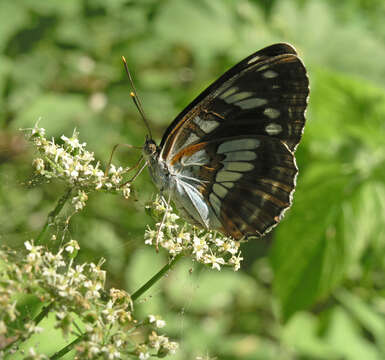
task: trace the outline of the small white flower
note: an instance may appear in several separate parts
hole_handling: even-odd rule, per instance
[[[197,237],[199,236],[194,235],[193,244],[193,254],[195,254],[196,259],[199,261],[207,251],[209,248],[206,242],[203,238]]]
[[[219,265],[224,265],[225,263],[224,259],[222,258],[218,258],[213,254],[206,254],[204,258],[204,262],[207,264],[211,264],[213,269],[217,269],[219,271],[221,270],[221,266]]]
[[[148,317],[149,323],[153,324],[158,328],[164,328],[162,327],[166,326],[166,322],[159,317],[157,316],[152,315],[148,315]]]
[[[102,312],[106,317],[106,318],[110,324],[111,322],[111,324],[116,321],[117,317],[117,313],[114,308],[114,302],[111,300],[110,299],[107,303],[105,308]]]
[[[103,183],[104,182],[101,181],[97,182],[97,183],[95,187],[95,190],[98,190],[102,188],[103,187]]]
[[[139,355],[139,359],[142,360],[146,360],[150,358],[150,354],[147,352],[140,352]]]
[[[110,344],[106,346],[104,346],[102,347],[101,352],[104,352],[107,356],[108,359],[111,360],[119,358],[121,358],[121,354],[120,353],[116,348],[114,345]]]
[[[130,184],[127,184],[122,187],[122,192],[125,199],[128,199],[130,195],[131,190],[130,189]]]
[[[111,189],[113,186],[113,184],[109,182],[107,182],[104,184],[107,189]]]
[[[111,178],[111,182],[116,185],[120,184],[120,183],[122,180],[122,176],[116,173],[114,174],[112,174]]]
[[[77,137],[77,133],[75,130],[71,138],[69,138],[64,135],[61,136],[61,139],[67,144],[74,149],[79,148],[81,149],[86,146],[86,143],[80,143]]]
[[[32,242],[26,241],[24,244],[29,253],[27,256],[27,258],[28,262],[33,263],[40,261],[41,257],[41,251],[42,247],[40,246],[34,246]]]
[[[87,199],[88,201],[88,196],[84,191],[80,190],[79,189],[77,196],[75,196],[72,200],[73,205],[74,204],[76,212],[82,209],[83,209],[86,204]]]
[[[171,342],[173,341],[169,342],[168,341],[168,345],[167,347],[169,351],[170,354],[175,354],[179,347],[179,344],[176,342]]]
[[[65,245],[65,251],[66,251],[71,254],[73,254],[75,251],[80,249],[80,247],[77,241],[72,239]]]
[[[157,328],[162,328],[166,326],[166,322],[165,321],[161,319],[157,319],[155,324]]]
[[[94,155],[94,153],[86,151],[83,151],[85,152],[79,155],[78,156],[81,161],[88,163],[94,160],[95,160]]]
[[[45,166],[44,161],[44,160],[40,158],[37,158],[33,160],[33,165],[38,173],[43,173],[44,171]]]
[[[102,284],[98,283],[100,282],[94,282],[89,280],[84,282],[84,287],[88,289],[85,296],[88,299],[95,298],[99,298],[100,296],[100,290],[104,289],[103,288]]]
[[[52,286],[56,284],[56,279],[61,276],[57,273],[57,272],[55,267],[44,267],[43,271],[42,269],[42,274],[45,278],[45,279],[48,283],[48,284]]]
[[[83,273],[84,268],[85,264],[81,264],[83,265],[76,265],[75,268],[71,268],[68,270],[68,274],[67,276],[71,279],[71,283],[77,284],[81,284],[86,280],[86,276]]]
[[[224,244],[224,240],[218,237],[216,237],[214,241],[216,246],[220,247]]]
[[[56,156],[57,150],[58,147],[55,144],[53,139],[52,142],[48,142],[44,148],[46,154],[51,155],[52,155]]]
[[[116,165],[110,164],[110,168],[108,173],[111,174],[117,173],[116,172],[117,170],[115,166]]]
[[[41,327],[39,327],[31,321],[24,324],[24,326],[27,330],[29,334],[36,334],[41,333],[44,329]]]
[[[229,261],[229,264],[233,265],[233,267],[234,271],[238,271],[240,268],[241,261],[243,260],[243,256],[242,258],[240,253],[239,252],[238,256],[233,255]]]
[[[38,125],[39,120],[35,125],[33,129],[32,127],[31,134],[31,135],[35,135],[36,134],[40,136],[40,137],[44,137],[45,135],[45,129],[43,128],[39,128]]]

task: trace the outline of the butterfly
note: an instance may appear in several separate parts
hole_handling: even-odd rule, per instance
[[[237,240],[249,237],[261,237],[279,223],[287,209],[291,206],[298,170],[294,154],[302,135],[305,123],[305,113],[309,91],[309,83],[305,67],[292,46],[285,43],[277,43],[252,54],[231,68],[205,90],[178,115],[165,132],[159,146],[148,136],[143,151],[152,179],[163,195],[169,197],[185,220],[202,228],[218,231]]]

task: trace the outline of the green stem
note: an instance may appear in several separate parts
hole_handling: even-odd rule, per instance
[[[71,194],[72,190],[70,187],[59,200],[55,208],[48,214],[47,219],[42,229],[36,239],[35,242],[36,245],[40,243],[48,228],[53,222],[56,217],[60,212],[69,198]]]
[[[81,341],[82,341],[86,334],[83,334],[81,335],[69,344],[53,355],[48,359],[53,360],[55,360],[60,358],[66,354],[73,349],[74,346]]]
[[[131,299],[134,301],[137,299],[145,292],[155,284],[158,280],[162,278],[164,274],[168,272],[177,261],[181,258],[181,254],[178,254],[167,264],[157,273],[148,281],[141,287],[131,295]]]
[[[33,319],[35,325],[38,325],[41,321],[49,312],[53,306],[54,302],[52,302],[48,305],[43,307],[42,311]],[[12,347],[21,342],[26,340],[27,339],[23,339],[23,340],[19,337],[17,338],[6,345],[6,346],[2,348],[2,350],[6,350]]]
[[[182,254],[178,254],[167,264],[157,273],[148,281],[141,287],[131,295],[131,299],[134,301],[140,297],[143,293],[153,286],[156,282],[162,278],[164,274],[168,272],[172,267],[182,256]],[[55,360],[60,358],[72,350],[74,346],[82,340],[83,340],[86,335],[87,334],[83,334],[59,351],[50,357],[50,360]]]
[[[54,301],[51,302],[51,303],[46,306],[44,306],[40,313],[35,317],[34,322],[35,325],[38,325],[43,318],[48,315],[49,312],[52,308],[54,304]]]

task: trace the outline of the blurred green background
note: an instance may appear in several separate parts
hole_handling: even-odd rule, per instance
[[[105,165],[115,143],[144,144],[145,128],[128,95],[129,88],[120,57],[125,56],[157,141],[174,117],[202,90],[232,65],[256,50],[275,42],[288,41],[296,47],[309,70],[311,93],[304,138],[297,151],[297,160],[300,170],[294,204],[279,227],[265,239],[243,245],[244,267],[237,273],[227,271],[215,272],[187,261],[181,263],[166,279],[150,290],[136,307],[138,314],[159,313],[167,320],[168,333],[182,345],[174,359],[192,359],[198,356],[222,359],[312,359],[371,360],[385,358],[385,124],[385,2],[381,0],[223,0],[77,0],[55,1],[33,0],[1,0],[0,6],[0,241],[15,248],[36,235],[64,187],[59,183],[30,185],[32,152],[17,129],[32,127],[38,119],[49,136],[71,135],[74,126],[80,131],[80,137]],[[144,205],[156,192],[147,173],[138,178],[130,201],[101,193],[92,195],[85,210],[72,218],[69,233],[82,247],[81,260],[97,261],[101,256],[107,259],[108,285],[134,291],[166,262],[165,256],[143,246],[144,227],[153,220],[144,213]],[[125,166],[132,165],[138,157],[137,153],[121,148],[113,163]],[[51,338],[49,342],[38,345],[50,354],[59,348]]]

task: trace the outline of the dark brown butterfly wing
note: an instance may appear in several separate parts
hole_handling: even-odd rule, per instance
[[[305,122],[305,112],[309,90],[305,67],[297,56],[294,48],[287,44],[276,44],[259,51],[240,62],[222,76],[192,102],[176,119],[167,130],[161,142],[161,159],[183,175],[184,172],[202,181],[199,190],[223,227],[218,229],[238,239],[248,235],[262,235],[278,222],[290,204],[295,185],[297,170],[293,153],[300,140]],[[200,161],[190,161],[196,158]]]

